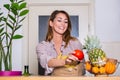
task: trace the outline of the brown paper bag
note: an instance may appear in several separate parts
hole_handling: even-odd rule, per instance
[[[69,68],[62,66],[64,67],[58,67],[53,70],[52,75],[53,76],[81,76],[85,73],[83,72],[84,68],[83,63],[80,63],[73,68]]]

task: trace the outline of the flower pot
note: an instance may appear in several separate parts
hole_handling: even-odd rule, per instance
[[[22,75],[22,71],[0,71],[0,76],[21,76]]]

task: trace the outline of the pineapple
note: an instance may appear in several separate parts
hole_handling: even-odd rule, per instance
[[[93,36],[87,36],[86,40],[85,38],[85,43],[84,47],[87,51],[89,59],[92,65],[97,66],[101,66],[105,64],[106,62],[106,56],[105,52],[101,49],[100,41],[99,40],[96,36],[92,35]]]
[[[99,48],[93,48],[95,49],[91,49],[88,54],[89,55],[89,59],[92,65],[96,66],[100,66],[99,67],[104,65],[105,63],[106,65],[106,60],[107,60],[105,52],[101,49]]]

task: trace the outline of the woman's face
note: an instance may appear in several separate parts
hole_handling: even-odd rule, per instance
[[[67,30],[68,24],[68,20],[65,14],[61,13],[59,13],[55,16],[57,17],[52,21],[54,22],[50,21],[50,26],[52,27],[53,33],[54,35],[56,33],[61,35]]]

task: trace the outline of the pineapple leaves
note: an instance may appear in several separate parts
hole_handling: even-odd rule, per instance
[[[88,36],[84,39],[85,43],[84,45],[84,49],[88,49],[86,50],[88,51],[94,48],[101,48],[100,41],[97,37],[98,36],[91,35],[93,36]]]

